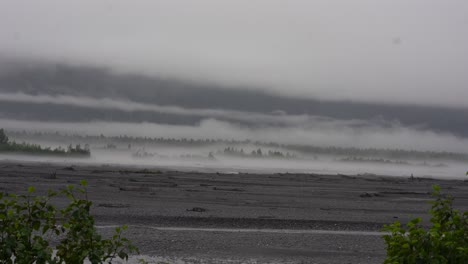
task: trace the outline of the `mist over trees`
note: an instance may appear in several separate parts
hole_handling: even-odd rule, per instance
[[[38,144],[33,144],[24,142],[20,143],[16,143],[15,141],[10,141],[4,130],[5,129],[0,129],[0,153],[26,154],[35,155],[48,155],[55,156],[78,157],[90,157],[90,150],[88,145],[83,147],[79,144],[73,146],[70,144],[66,149],[61,147],[54,148],[48,147],[43,147]]]
[[[270,150],[266,151],[261,149],[262,148],[255,149],[250,152],[245,152],[243,148],[230,147],[226,147],[223,151],[220,150],[215,153],[218,155],[224,155],[236,157],[247,158],[265,158],[288,159],[294,159],[298,158],[297,155],[286,152],[284,153],[280,151],[276,150]]]
[[[298,154],[311,156],[315,157],[320,156],[339,156],[342,158],[356,161],[389,160],[393,162],[403,161],[411,159],[422,160],[448,160],[462,162],[468,162],[468,153],[424,151],[397,149],[361,148],[352,148],[332,146],[323,147],[311,145],[307,142],[302,145],[282,144],[271,142],[267,142],[247,140],[228,140],[208,138],[204,139],[182,138],[146,137],[137,137],[125,135],[117,136],[106,136],[102,134],[98,136],[90,135],[85,135],[44,132],[10,131],[11,137],[23,140],[30,139],[59,142],[66,144],[69,142],[80,142],[88,144],[92,147],[100,146],[106,149],[115,149],[118,147],[129,150],[143,146],[168,147],[184,147],[188,148],[207,147],[211,147],[213,152],[219,154],[225,154],[235,156],[263,156],[293,158],[297,158]]]

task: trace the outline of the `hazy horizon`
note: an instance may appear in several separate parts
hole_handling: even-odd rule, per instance
[[[292,144],[369,148],[386,148],[431,151],[468,152],[468,104],[468,75],[464,74],[468,61],[468,38],[463,30],[468,24],[468,19],[464,12],[468,5],[460,1],[394,1],[388,3],[365,0],[349,3],[345,1],[238,1],[234,2],[206,0],[194,2],[182,1],[83,1],[71,3],[48,0],[40,3],[24,1],[3,1],[0,6],[0,128],[51,131],[65,131],[70,133],[254,140]]]

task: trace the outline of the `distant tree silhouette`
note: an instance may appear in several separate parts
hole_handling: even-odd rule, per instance
[[[8,137],[5,133],[4,129],[0,129],[0,152],[5,152],[22,153],[44,155],[48,155],[71,156],[80,156],[89,157],[90,155],[89,145],[86,145],[83,149],[80,144],[79,144],[74,147],[70,144],[66,150],[60,147],[53,149],[49,147],[41,147],[40,145],[23,142],[24,143],[18,143],[15,141],[9,141]]]
[[[256,153],[257,153],[258,156],[262,156],[262,150],[259,148]]]
[[[9,139],[7,135],[5,133],[3,128],[1,129],[0,130],[0,144],[8,144]]]

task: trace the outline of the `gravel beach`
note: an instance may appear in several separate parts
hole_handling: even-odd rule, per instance
[[[99,230],[105,234],[111,232],[115,225],[129,224],[126,236],[133,240],[150,262],[166,261],[176,263],[381,263],[385,256],[385,247],[380,230],[384,224],[398,220],[404,223],[413,217],[422,216],[427,224],[431,186],[437,184],[442,187],[442,191],[455,196],[454,207],[468,211],[468,181],[364,175],[273,174],[231,173],[227,174],[183,171],[176,171],[169,168],[145,168],[101,165],[80,165],[40,163],[25,163],[2,161],[0,165],[0,192],[25,193],[28,186],[36,186],[36,194],[44,194],[47,189],[58,189],[70,184],[77,184],[83,179],[88,181],[88,196],[93,202],[92,212]],[[65,204],[67,199],[58,199],[57,204]]]

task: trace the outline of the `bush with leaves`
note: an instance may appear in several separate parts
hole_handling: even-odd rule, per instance
[[[442,263],[468,263],[468,212],[463,213],[458,210],[453,209],[453,196],[440,194],[440,186],[433,186],[433,196],[435,200],[431,202],[432,206],[429,212],[432,216],[430,220],[432,225],[429,229],[425,229],[421,224],[421,218],[415,218],[403,227],[399,221],[389,225],[385,225],[384,230],[391,234],[384,235],[387,248],[387,257],[384,263],[413,264]]]
[[[128,253],[138,253],[138,249],[126,238],[122,236],[122,232],[128,227],[124,226],[116,228],[115,233],[111,238],[105,239],[97,232],[93,217],[90,213],[92,202],[87,199],[86,186],[86,181],[82,181],[80,188],[70,185],[58,192],[50,191],[44,196],[33,196],[34,187],[28,187],[28,195],[20,195],[0,193],[0,263],[35,263],[39,264],[46,263],[83,263],[86,259],[93,263],[109,263],[117,257],[128,260]],[[51,203],[51,199],[64,194],[70,199],[70,204],[60,209]],[[51,245],[52,240],[57,242],[55,247]]]

